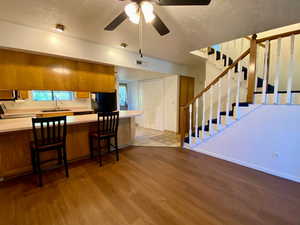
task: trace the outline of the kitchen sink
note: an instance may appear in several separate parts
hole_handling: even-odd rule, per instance
[[[50,109],[48,110],[42,110],[42,112],[57,112],[68,111],[72,111],[69,109]]]

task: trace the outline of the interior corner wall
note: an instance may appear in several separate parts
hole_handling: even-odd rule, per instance
[[[164,101],[164,130],[169,131],[176,132],[177,134],[178,130],[178,119],[179,115],[178,111],[179,103],[179,76],[169,76],[165,78],[164,79],[164,97],[163,95]]]

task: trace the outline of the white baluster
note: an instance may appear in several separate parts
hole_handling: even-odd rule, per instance
[[[227,76],[227,96],[226,111],[226,125],[230,124],[229,123],[229,114],[231,99],[231,80],[232,70],[229,70],[229,72]]]
[[[220,114],[221,110],[221,100],[222,86],[221,81],[222,83],[222,79],[221,78],[218,82],[218,101],[217,116],[217,126],[219,131],[221,128]]]
[[[241,68],[241,63],[239,62],[238,66],[237,81],[236,97],[236,102],[235,111],[236,119],[239,119],[239,107],[240,91],[240,81],[242,73]]]
[[[214,87],[213,85],[210,89],[210,106],[209,121],[209,131],[210,135],[213,135],[212,119],[213,111],[213,95]]]
[[[255,83],[254,92],[258,91],[257,90],[258,74],[261,75],[262,73],[262,69],[260,65],[262,65],[261,60],[260,62],[263,51],[262,53],[263,50],[261,46],[260,48],[260,45],[257,45],[257,52],[256,63],[257,67],[255,68],[257,68],[255,78]]]
[[[239,39],[241,40],[241,48],[239,56],[240,55],[244,52],[244,38]]]
[[[262,103],[265,104],[266,104],[267,97],[266,93],[267,89],[267,81],[268,65],[269,52],[270,46],[270,41],[268,41],[270,40],[266,41],[266,46],[264,58],[264,63],[263,80],[263,84],[262,99]]]
[[[234,40],[233,41],[234,55],[233,54],[234,60],[238,55],[238,51],[237,44],[237,40],[236,39]]]
[[[277,50],[276,54],[277,60],[276,58],[275,72],[274,89],[274,104],[278,104],[278,94],[279,84],[281,65],[281,59],[280,61],[281,55],[281,39],[280,37],[277,41]]]
[[[202,119],[202,139],[206,138],[205,137],[205,128],[204,130],[205,126],[205,103],[206,93],[203,93],[203,99],[202,97],[203,101],[203,105],[202,108],[203,106]]]
[[[197,139],[199,137],[198,128],[198,117],[199,103],[199,98],[196,99],[195,108],[195,138]]]
[[[192,104],[190,104],[189,107],[189,144],[192,144]]]
[[[292,35],[291,38],[291,42],[290,46],[291,46],[290,52],[291,52],[290,60],[288,72],[288,76],[287,91],[287,104],[292,104],[292,95],[291,90],[292,92],[292,86],[293,76],[295,68],[295,35]]]

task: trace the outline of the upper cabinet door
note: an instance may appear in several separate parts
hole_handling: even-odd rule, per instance
[[[74,91],[97,92],[114,92],[115,88],[115,81],[114,66],[85,62],[56,57],[33,54],[0,49],[0,89],[7,90],[57,90]]]
[[[76,98],[90,98],[90,92],[76,92]]]
[[[14,98],[14,92],[11,90],[0,90],[0,100],[10,100]]]

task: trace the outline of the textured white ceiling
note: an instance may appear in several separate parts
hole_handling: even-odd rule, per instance
[[[171,33],[163,37],[159,36],[151,25],[145,25],[143,38],[144,54],[155,57],[179,63],[194,64],[199,60],[197,56],[189,55],[190,51],[228,40],[282,26],[300,22],[300,0],[213,0],[209,6],[163,7],[155,6],[155,10],[170,29]],[[121,12],[124,6],[128,1],[121,2],[117,0],[26,0],[22,1],[18,0],[1,0],[0,15],[0,19],[12,22],[46,30],[51,30],[56,23],[63,23],[66,27],[66,35],[106,45],[118,47],[122,41],[129,44],[128,50],[133,51],[137,51],[138,47],[138,26],[126,21],[118,28],[112,32],[104,31],[103,28],[116,16]]]

